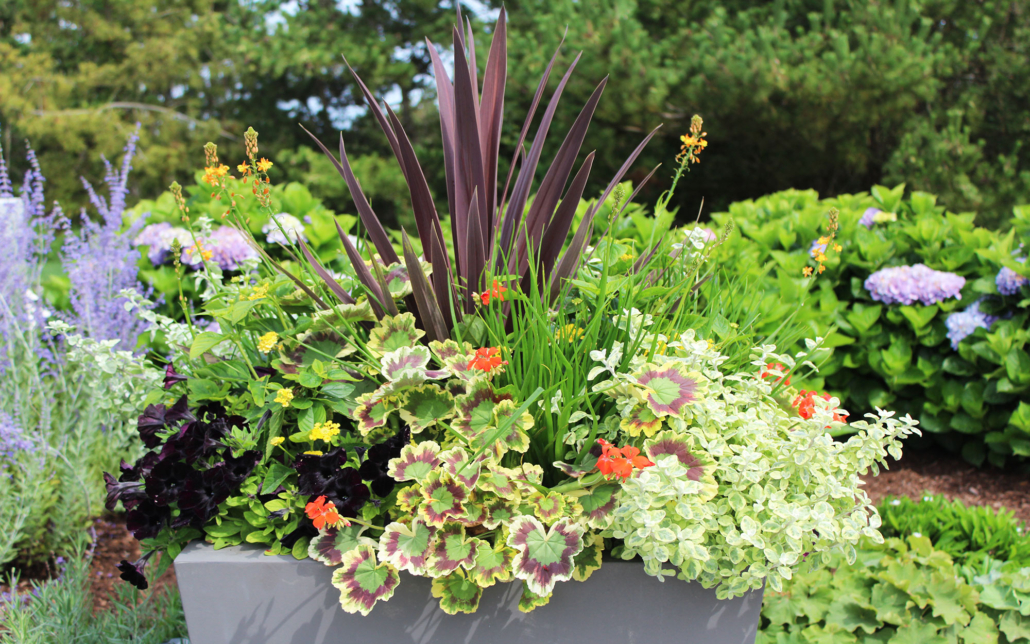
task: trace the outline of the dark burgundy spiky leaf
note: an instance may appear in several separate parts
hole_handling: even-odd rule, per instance
[[[473,293],[482,291],[484,286],[484,277],[483,273],[486,263],[486,246],[475,241],[482,238],[481,219],[479,215],[480,202],[477,198],[477,193],[474,189],[470,202],[469,211],[468,274],[464,279],[466,310],[470,314],[474,309]]]
[[[405,231],[402,230],[402,243],[405,260],[412,286],[412,293],[425,329],[430,340],[444,341],[450,338],[449,328],[445,323],[439,304]]]
[[[369,303],[377,317],[381,319],[385,316],[384,302],[389,296],[383,293],[377,281],[372,275],[360,254],[347,235],[343,231],[338,222],[335,221],[339,237],[358,279],[367,290],[369,295]]]
[[[444,164],[445,178],[448,196],[449,213],[455,213],[454,176],[454,90],[453,85],[433,44],[426,38],[426,45],[430,54],[437,91],[442,140],[444,151]],[[452,241],[457,249],[457,229],[452,225]]]
[[[545,231],[539,254],[539,258],[541,269],[541,279],[549,276],[559,255],[572,223],[591,171],[595,153],[591,152],[586,158],[579,171],[573,180],[566,194]]]
[[[335,279],[332,275],[322,267],[320,263],[309,250],[305,242],[299,236],[297,241],[312,268],[319,276],[324,281],[326,285],[341,302],[345,304],[353,304],[355,300]],[[383,317],[381,313],[378,313],[379,317]],[[373,310],[376,306],[373,302]]]
[[[461,310],[454,291],[452,275],[446,250],[441,232],[433,236],[431,241],[433,255],[438,260],[433,265],[432,282],[433,290],[444,320],[444,328],[452,329],[456,321],[453,316],[459,316],[460,321]]]
[[[358,84],[361,90],[366,103],[386,135],[396,158],[399,160],[401,156],[397,139],[380,107],[378,103],[370,91],[361,79],[351,67],[345,57],[344,60],[352,76]]]
[[[472,224],[469,220],[472,207],[472,196],[476,195],[477,217],[487,216],[486,185],[479,131],[479,116],[475,98],[475,90],[465,56],[460,55],[460,42],[458,28],[453,34],[455,50],[455,78],[454,82],[455,102],[455,196],[458,222],[464,218],[466,256],[473,252],[473,246],[489,247],[488,240],[484,235],[483,221],[478,222],[479,236],[474,238],[471,232]],[[478,278],[478,274],[469,266],[459,264],[458,277],[467,284]],[[459,243],[463,242],[459,229]]]
[[[499,146],[503,119],[504,93],[507,69],[506,28],[506,12],[502,6],[495,26],[484,76],[480,109],[480,134],[486,185],[487,220],[492,221],[495,217],[497,202],[497,179]]]

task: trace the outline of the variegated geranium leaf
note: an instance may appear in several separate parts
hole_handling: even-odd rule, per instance
[[[399,522],[395,522],[388,524],[380,538],[378,552],[380,560],[389,563],[400,570],[404,570],[416,575],[424,575],[427,561],[435,530],[418,519],[414,519],[410,526]]]
[[[561,461],[555,461],[552,465],[569,477],[578,479],[595,470],[596,466],[597,458],[590,455],[581,466],[574,463],[568,463]]]
[[[447,522],[456,520],[464,514],[464,504],[468,497],[470,491],[447,472],[440,469],[435,469],[426,477],[421,490],[424,502],[420,508],[420,513],[428,525],[441,527]]]
[[[551,492],[546,495],[537,492],[532,494],[528,498],[528,503],[532,506],[534,515],[547,525],[549,525],[563,516],[566,505],[566,501],[562,494]]]
[[[421,493],[421,486],[417,484],[400,489],[397,493],[396,500],[397,506],[404,512],[414,513],[424,500]]]
[[[377,391],[364,394],[357,399],[358,404],[354,411],[354,417],[357,422],[359,431],[363,436],[367,436],[372,430],[385,426],[389,417],[397,408],[397,404],[394,399],[383,396]]]
[[[470,355],[475,351],[471,344],[466,342],[460,345],[456,341],[448,339],[442,342],[434,340],[429,343],[430,348],[437,360],[438,364],[444,365],[447,361],[457,357],[465,357]],[[467,367],[468,358],[466,358],[466,365]]]
[[[485,512],[485,516],[482,521],[482,525],[489,529],[495,529],[500,526],[509,524],[516,514],[515,509],[517,502],[509,499],[503,498],[494,494],[486,493],[480,502]]]
[[[589,578],[592,572],[600,568],[602,564],[602,556],[604,548],[604,541],[602,535],[596,534],[586,538],[586,544],[581,552],[574,557],[574,564],[573,579],[580,582],[585,581]]]
[[[400,347],[382,356],[380,370],[383,376],[389,380],[395,380],[403,372],[407,370],[413,370],[417,372],[425,371],[431,357],[429,349],[421,345]]]
[[[465,513],[457,519],[457,522],[467,527],[474,527],[482,524],[487,517],[486,509],[473,492],[470,501],[465,503]]]
[[[402,299],[413,292],[410,278],[406,266],[402,263],[393,263],[383,269],[385,283],[393,299],[397,300]]]
[[[551,598],[551,594],[542,595],[538,595],[531,590],[527,584],[523,584],[522,593],[518,606],[520,612],[527,613],[532,612],[534,609],[547,604]]]
[[[399,572],[391,565],[377,562],[373,545],[362,545],[344,554],[341,566],[332,573],[332,585],[341,591],[341,606],[345,612],[368,615],[378,600],[386,601],[392,596],[399,581]]]
[[[662,426],[663,420],[657,416],[647,404],[637,404],[625,409],[620,424],[620,428],[628,433],[630,436],[637,437],[643,434],[648,437],[653,436]]]
[[[478,607],[483,592],[483,588],[460,572],[456,572],[445,576],[434,579],[432,583],[431,592],[433,597],[440,599],[440,609],[450,615],[455,615],[459,613],[474,613]]]
[[[408,389],[400,407],[400,416],[403,421],[408,424],[413,434],[419,433],[425,429],[436,425],[439,421],[449,419],[454,413],[454,397],[449,392],[434,384],[429,383]]]
[[[612,523],[612,513],[615,509],[617,504],[616,494],[618,490],[618,485],[614,483],[606,483],[592,488],[585,494],[578,497],[578,502],[582,507],[589,526],[595,529],[605,529]]]
[[[487,380],[478,380],[469,385],[467,393],[458,397],[455,402],[457,412],[453,425],[456,430],[471,441],[493,426],[493,409],[501,400],[511,400],[511,395],[495,391],[493,385]]]
[[[660,366],[647,365],[636,374],[637,383],[650,389],[645,397],[647,404],[656,416],[683,416],[686,407],[698,401],[704,391],[704,378],[700,373],[689,371],[686,366],[678,362],[670,362]]]
[[[340,304],[327,310],[316,312],[312,317],[312,324],[309,330],[316,331],[325,330],[340,326],[345,323],[354,323],[367,321],[374,322],[376,318],[367,299],[363,298],[351,304]]]
[[[449,574],[459,568],[472,569],[478,549],[481,545],[488,547],[481,539],[467,537],[464,526],[456,524],[449,524],[444,528],[438,531],[431,547],[426,567],[426,573],[434,578]]]
[[[517,489],[524,494],[527,495],[537,491],[542,484],[543,474],[543,467],[532,463],[522,463],[517,467],[510,470],[513,481]]]
[[[440,447],[435,441],[425,441],[417,444],[409,443],[403,447],[399,457],[389,460],[387,474],[396,481],[424,481],[431,471],[441,464],[440,455]]]
[[[383,355],[403,347],[411,347],[416,345],[421,337],[425,335],[424,331],[416,328],[416,321],[414,315],[410,313],[402,313],[396,316],[386,316],[371,330],[367,346],[370,351],[379,355]]]
[[[512,470],[495,464],[491,461],[486,464],[485,468],[482,472],[477,483],[477,488],[484,491],[493,493],[500,497],[511,500],[517,499],[519,495],[514,479],[514,474]]]
[[[355,524],[343,528],[327,527],[320,529],[318,535],[309,542],[308,557],[330,566],[336,566],[342,563],[343,555],[347,552],[363,545],[371,545],[375,543],[371,538],[361,535],[367,527]]]
[[[522,515],[515,518],[510,524],[507,544],[518,552],[512,563],[514,575],[525,582],[530,591],[540,596],[550,595],[557,581],[569,581],[574,569],[573,559],[583,548],[583,528],[566,518],[559,519],[549,530],[533,516]]]
[[[469,456],[462,447],[454,447],[441,453],[440,458],[443,464],[443,468],[469,489],[474,489],[481,475],[482,461],[470,461]]]
[[[700,482],[703,486],[701,495],[704,501],[714,497],[718,491],[718,485],[714,476],[715,463],[703,450],[696,446],[692,437],[671,431],[664,431],[645,443],[644,449],[650,460],[655,461],[666,455],[673,455],[687,470],[687,478],[692,481]]]
[[[480,586],[484,588],[492,586],[497,582],[507,582],[511,580],[511,565],[515,552],[501,543],[497,544],[494,548],[490,548],[488,544],[484,543],[478,549],[474,567],[470,571],[469,576]]]
[[[491,425],[496,428],[501,427],[504,423],[511,422],[509,428],[496,440],[501,448],[501,452],[512,451],[523,453],[529,448],[530,440],[527,432],[533,427],[534,423],[532,416],[526,412],[512,422],[508,420],[513,418],[518,408],[514,400],[501,400],[494,406]]]

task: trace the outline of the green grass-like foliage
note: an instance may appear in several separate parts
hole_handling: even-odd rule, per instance
[[[161,644],[173,638],[187,636],[186,626],[177,588],[170,586],[162,593],[142,593],[128,584],[116,584],[112,598],[113,608],[93,614],[93,597],[90,591],[90,564],[81,542],[75,555],[70,557],[59,579],[34,585],[34,593],[28,601],[16,600],[0,606],[0,644]]]
[[[958,642],[974,644],[1005,644],[1030,639],[1030,569],[1019,570],[1012,564],[990,563],[984,571],[960,569],[946,552],[934,548],[926,536],[905,539],[889,539],[882,545],[867,543],[852,566],[829,567],[815,572],[797,573],[781,593],[766,590],[760,631],[755,644],[850,644],[859,642],[904,644]]]
[[[907,537],[917,533],[928,537],[937,549],[944,551],[959,564],[979,566],[988,558],[1011,562],[1019,567],[1030,567],[1030,539],[1022,522],[1017,519],[1011,511],[980,506],[967,506],[959,501],[949,501],[941,496],[927,496],[920,502],[905,498],[886,500],[877,507],[883,522],[881,533],[886,537]]]

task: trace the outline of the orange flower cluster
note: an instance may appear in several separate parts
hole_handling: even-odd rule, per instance
[[[808,391],[802,390],[792,403],[793,406],[797,408],[800,416],[805,419],[809,419],[814,415],[815,407],[815,400],[817,396],[827,401],[831,400],[832,397],[827,393],[820,395],[813,391]],[[836,422],[847,423],[848,412],[842,410],[842,413],[833,413],[833,419]]]
[[[351,522],[341,518],[333,502],[327,502],[326,496],[319,496],[313,502],[309,502],[305,508],[305,513],[313,522],[315,529],[322,529],[325,525],[334,526],[342,522],[343,526],[349,526]]]
[[[509,289],[501,284],[496,280],[493,280],[492,287],[489,291],[484,291],[483,293],[473,294],[474,298],[479,299],[484,306],[489,305],[491,299],[496,299],[503,302],[505,299],[504,293]]]
[[[596,440],[602,447],[602,455],[598,458],[597,465],[598,470],[606,477],[615,477],[625,480],[631,476],[634,468],[641,469],[655,465],[645,456],[641,455],[638,448],[630,446],[618,448],[604,439]]]
[[[219,164],[215,166],[209,166],[205,168],[205,174],[203,180],[211,186],[217,186],[221,178],[227,175],[229,167],[223,164]]]
[[[699,163],[699,153],[707,147],[708,142],[705,138],[707,133],[702,131],[702,119],[698,114],[692,117],[689,133],[680,137],[681,143],[681,150],[675,159],[679,163]]]
[[[760,378],[763,379],[775,376],[775,374],[770,370],[776,370],[782,373],[787,373],[788,369],[781,363],[775,362],[771,362],[766,364],[766,369],[760,373]],[[781,377],[776,377],[774,383],[778,384],[784,379]],[[788,376],[784,384],[786,386],[790,386],[790,377]]]
[[[494,347],[492,348],[482,348],[478,349],[466,368],[470,370],[477,369],[486,372],[490,371],[502,365],[507,365],[508,361],[500,359],[500,348]]]

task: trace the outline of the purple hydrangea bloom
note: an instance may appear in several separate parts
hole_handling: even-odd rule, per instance
[[[979,308],[981,300],[977,300],[963,311],[953,313],[946,318],[947,336],[951,343],[953,349],[957,350],[960,342],[979,328],[989,329],[998,318],[981,312]]]
[[[180,247],[185,248],[192,246],[193,240],[189,231],[179,227],[173,227],[170,223],[163,222],[148,225],[142,229],[133,241],[133,246],[149,246],[148,258],[155,267],[168,262],[171,258],[170,252],[174,241],[178,240]]]
[[[961,299],[961,291],[965,283],[965,278],[953,273],[933,270],[922,264],[911,266],[902,266],[882,269],[874,273],[866,280],[864,285],[874,300],[889,304],[899,304],[909,305],[919,302],[925,305],[931,305],[952,298]]]
[[[250,244],[243,233],[230,226],[223,226],[213,231],[206,239],[200,240],[203,248],[212,253],[211,260],[219,266],[223,271],[238,270],[242,268],[245,262],[259,259],[258,253]],[[182,262],[194,269],[199,268],[202,264],[199,254],[192,247],[183,249]]]
[[[858,223],[868,228],[872,228],[875,220],[875,215],[881,211],[879,208],[871,207],[866,209],[866,210],[860,219]]]
[[[996,285],[1000,294],[1005,295],[1014,295],[1018,293],[1022,287],[1030,282],[1028,278],[1019,274],[1007,267],[1002,267],[996,277]],[[1026,257],[1015,260],[1025,264]]]
[[[267,242],[270,244],[281,244],[288,245],[299,237],[304,238],[304,224],[298,219],[292,215],[287,213],[279,213],[271,218],[262,228],[262,232],[267,235]],[[284,236],[283,231],[287,234]]]

